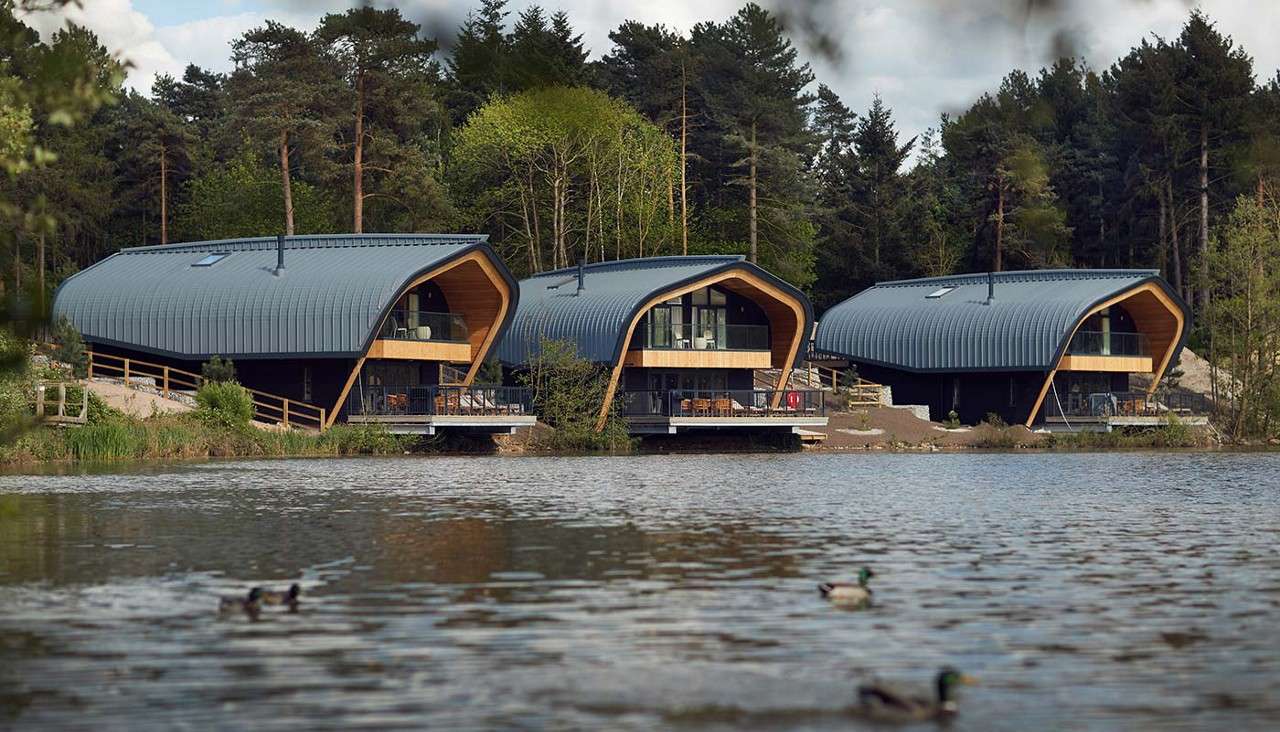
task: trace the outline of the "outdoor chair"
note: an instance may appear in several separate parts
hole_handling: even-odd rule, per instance
[[[710,413],[711,404],[709,399],[701,398],[695,398],[692,400],[693,404],[693,411],[696,416],[706,416]]]
[[[731,416],[732,412],[731,400],[726,398],[717,398],[714,403],[714,408],[716,416],[726,417]]]

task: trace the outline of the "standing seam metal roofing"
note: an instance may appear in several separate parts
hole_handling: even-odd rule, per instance
[[[124,249],[67,279],[55,294],[54,317],[66,316],[89,341],[191,360],[202,360],[215,355],[239,359],[302,357],[359,357],[368,349],[382,320],[412,280],[450,261],[477,250],[486,254],[509,285],[513,298],[518,298],[518,285],[482,235],[414,235],[366,234],[293,236],[285,239],[284,271],[276,277],[276,237],[208,241]],[[211,266],[191,266],[214,251],[230,254]],[[515,308],[511,306],[498,332],[509,323]]]
[[[985,273],[879,283],[829,309],[818,324],[814,348],[817,352],[914,372],[1049,370],[1058,362],[1077,323],[1093,308],[1105,300],[1150,281],[1159,285],[1184,313],[1184,327],[1176,348],[1180,350],[1191,325],[1189,308],[1155,270],[1064,270],[994,272],[994,301],[987,303],[988,277]],[[945,287],[956,288],[938,298],[926,298],[928,294]]]
[[[537,354],[541,338],[570,341],[576,344],[580,356],[597,363],[614,363],[627,345],[624,341],[628,325],[647,301],[659,294],[724,271],[739,269],[745,270],[792,295],[803,304],[805,314],[804,333],[810,332],[813,320],[811,305],[802,292],[740,256],[675,256],[620,260],[584,265],[584,290],[577,291],[577,266],[543,273],[520,281],[520,300],[511,326],[495,351],[500,360],[508,364],[524,364]]]

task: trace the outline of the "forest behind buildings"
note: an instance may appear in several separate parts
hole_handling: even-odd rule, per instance
[[[750,2],[729,17],[683,30],[624,21],[610,35],[610,47],[587,49],[569,16],[550,7],[511,11],[502,0],[483,0],[450,38],[432,38],[397,10],[362,7],[326,16],[312,29],[267,23],[244,34],[229,49],[235,70],[225,75],[190,65],[181,78],[159,76],[147,95],[125,89],[127,70],[85,29],[71,26],[44,41],[21,22],[22,0],[0,0],[0,281],[6,293],[50,294],[60,280],[125,246],[246,236],[356,232],[484,232],[518,277],[575,263],[654,255],[741,253],[810,293],[818,312],[877,281],[961,272],[1056,267],[1157,268],[1194,309],[1193,345],[1231,373],[1240,423],[1271,432],[1280,413],[1280,200],[1280,75],[1260,67],[1204,13],[1190,10],[1177,37],[1149,36],[1103,69],[1066,57],[1033,72],[1012,69],[997,86],[915,138],[901,133],[887,104],[843,101],[804,63],[779,16]]]

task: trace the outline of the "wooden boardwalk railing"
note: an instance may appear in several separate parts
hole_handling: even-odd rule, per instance
[[[78,409],[68,410],[67,392],[68,384],[64,382],[44,382],[36,385],[35,396],[35,418],[46,423],[79,425],[87,423],[89,399],[88,389],[76,384],[70,385],[81,390],[81,397]],[[49,399],[56,394],[56,401]],[[69,411],[76,411],[70,415]]]
[[[883,403],[884,386],[857,376],[851,381],[838,370],[808,362],[800,362],[792,372],[790,380],[792,384],[800,383],[810,388],[818,388],[836,393],[845,392],[849,399],[844,403],[850,406],[877,406]],[[777,384],[770,381],[767,376],[756,371],[755,385],[770,388],[778,388]]]
[[[202,375],[181,369],[136,359],[88,351],[88,377],[122,377],[125,385],[132,385],[130,381],[152,380],[162,396],[169,398],[172,392],[195,393],[207,380]],[[256,420],[280,424],[286,427],[301,427],[324,431],[326,427],[326,410],[315,405],[252,389],[245,388],[252,395]]]

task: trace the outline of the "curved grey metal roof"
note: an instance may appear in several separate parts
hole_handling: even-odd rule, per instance
[[[270,237],[209,241],[125,249],[66,279],[55,296],[54,317],[66,316],[89,341],[190,360],[203,360],[215,355],[239,359],[296,357],[360,357],[374,339],[375,330],[406,287],[424,273],[477,249],[485,252],[508,281],[514,298],[518,296],[517,284],[482,235],[408,235],[366,234],[290,236],[285,240],[284,271],[276,277],[277,239]],[[211,266],[192,266],[211,253],[228,254]]]
[[[614,363],[625,348],[626,328],[646,302],[657,295],[722,271],[737,269],[746,270],[794,296],[803,303],[806,316],[803,332],[808,333],[812,325],[812,307],[802,292],[740,256],[671,256],[610,261],[584,265],[584,290],[577,289],[577,267],[546,272],[520,281],[520,299],[511,326],[495,351],[500,360],[509,364],[526,363],[537,354],[541,338],[567,340],[577,344],[579,355],[594,362]]]
[[[993,273],[995,299],[987,304],[988,273],[879,283],[826,311],[817,328],[813,350],[819,353],[916,372],[1029,370],[1048,371],[1058,362],[1077,323],[1097,304],[1147,282],[1157,282],[1183,311],[1186,325],[1177,345],[1179,350],[1189,328],[1190,310],[1155,270],[1090,270],[1068,269]],[[935,298],[926,297],[945,288],[954,288]]]

